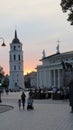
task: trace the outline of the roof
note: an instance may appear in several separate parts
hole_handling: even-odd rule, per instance
[[[69,55],[73,55],[73,51],[69,51],[69,52],[57,53],[54,54],[43,58],[39,61],[41,61],[47,59],[54,58],[58,57],[58,56],[62,58],[64,56]]]
[[[20,43],[20,41],[17,37],[17,31],[15,29],[15,36],[13,40],[12,39],[12,44],[14,43],[18,44],[16,43]]]

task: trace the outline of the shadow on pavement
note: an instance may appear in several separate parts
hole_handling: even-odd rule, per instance
[[[0,104],[0,113],[2,113],[10,110],[14,108],[13,106],[6,105]]]

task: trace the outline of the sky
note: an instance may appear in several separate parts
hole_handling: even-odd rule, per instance
[[[40,59],[42,59],[42,53],[44,48],[46,56],[56,53],[56,47],[58,43],[57,41],[59,40],[60,51],[61,53],[63,52],[72,51],[73,49],[73,26],[70,25],[70,22],[67,21],[68,14],[67,13],[63,13],[60,4],[61,0],[5,0],[0,0],[0,37],[3,37],[6,44],[6,47],[1,47],[0,45],[0,64],[3,68],[5,72],[5,74],[9,74],[9,58],[10,44],[12,41],[14,37],[15,28],[17,30],[17,34],[18,38],[23,45],[24,68],[24,72],[25,74],[30,72],[32,71],[36,71],[36,69],[37,65],[41,65],[41,63]],[[2,39],[0,39],[0,44],[2,43]]]

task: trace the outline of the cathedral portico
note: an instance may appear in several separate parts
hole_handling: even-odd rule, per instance
[[[52,87],[56,87],[60,88],[60,71],[62,70],[58,69],[52,69],[54,70],[49,70],[49,86]]]
[[[59,51],[59,44],[57,48],[57,53],[46,57],[44,56],[40,61],[42,61],[42,65],[39,66],[37,66],[37,75],[39,76],[37,77],[37,87],[40,86],[40,88],[44,88],[45,86],[47,88],[57,87],[58,89],[60,89],[60,87],[64,87],[64,85],[66,85],[66,81],[64,80],[69,77],[67,76],[69,73],[68,74],[65,72],[65,70],[67,71],[67,68],[66,67],[68,67],[67,65],[69,65],[69,67],[72,67],[73,66],[73,51],[69,52],[60,53],[60,51]],[[62,65],[62,61],[64,61],[64,63],[65,63],[66,67],[65,66],[63,67],[63,65]],[[70,71],[70,68],[68,69],[68,71]],[[66,68],[64,71],[64,67]],[[70,78],[69,78],[68,81]],[[65,76],[66,75],[66,77]],[[69,82],[69,81],[68,82]]]

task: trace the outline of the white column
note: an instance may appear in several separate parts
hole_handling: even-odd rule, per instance
[[[37,69],[37,88],[39,88],[39,73]]]
[[[55,77],[56,73],[55,75],[55,70],[53,70],[54,76],[54,86],[56,86],[56,75]]]
[[[49,71],[50,70],[46,69],[46,86],[48,89],[49,85]]]
[[[49,70],[49,87],[51,87],[51,70]]]
[[[40,86],[38,87],[42,88],[42,69],[40,72]]]
[[[60,70],[58,68],[58,88],[60,88]]]
[[[38,73],[38,88],[41,87],[41,70],[39,68]]]
[[[46,67],[44,70],[44,83],[43,84],[45,88],[46,86],[47,82],[47,78],[46,74],[47,76]]]

